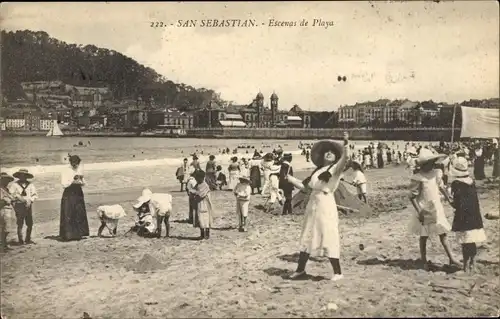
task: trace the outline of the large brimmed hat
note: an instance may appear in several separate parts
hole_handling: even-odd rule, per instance
[[[35,177],[30,173],[29,173],[27,169],[19,169],[18,171],[13,174],[14,179],[15,178],[19,178],[24,175],[27,179],[31,179]]]
[[[243,176],[239,176],[239,180],[242,181],[246,181],[244,182],[250,183],[250,177],[245,175]]]
[[[332,151],[335,155],[338,160],[344,152],[343,145],[335,141],[331,140],[323,140],[316,142],[313,146],[311,150],[311,162],[318,167],[322,167],[324,160],[324,154],[329,151]]]
[[[435,162],[441,159],[447,158],[445,154],[435,154],[430,150],[426,148],[422,148],[416,160],[416,164],[418,165],[422,165],[429,162]]]
[[[139,197],[133,205],[133,207],[137,209],[138,208],[142,206],[145,203],[151,200],[152,192],[152,191],[148,189],[144,189],[142,192],[141,196]]]
[[[0,180],[8,180],[10,182],[14,180],[14,177],[11,176],[5,172],[1,172],[0,175]]]
[[[451,175],[455,178],[464,178],[469,177],[469,167],[467,159],[463,157],[457,157],[452,161],[450,169],[450,175]]]
[[[268,153],[264,155],[263,159],[266,161],[270,161],[274,159],[274,155],[272,153]]]

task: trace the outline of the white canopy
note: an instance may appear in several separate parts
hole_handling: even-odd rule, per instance
[[[246,127],[246,123],[242,121],[237,121],[223,120],[218,121],[220,122],[221,126],[226,127]]]
[[[500,137],[500,110],[498,109],[481,108],[467,107],[461,106],[462,114],[462,124],[460,137],[485,138],[496,138]]]
[[[302,118],[298,116],[287,116],[287,121],[302,121]]]

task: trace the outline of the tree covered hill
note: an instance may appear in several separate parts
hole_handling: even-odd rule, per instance
[[[107,86],[113,94],[113,100],[142,97],[149,100],[152,96],[156,103],[162,105],[172,105],[184,110],[195,108],[213,98],[220,100],[219,95],[212,90],[203,88],[197,89],[183,83],[179,84],[166,79],[155,71],[116,51],[89,45],[68,44],[51,37],[46,32],[25,30],[13,32],[1,31],[1,54],[2,94],[9,99],[15,99],[25,96],[20,84],[23,82],[59,80],[71,85],[100,87]]]

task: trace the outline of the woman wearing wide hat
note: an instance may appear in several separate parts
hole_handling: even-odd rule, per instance
[[[450,171],[453,182],[451,183],[452,205],[455,209],[454,214],[454,218],[452,224],[452,231],[455,232],[455,237],[462,246],[463,262],[463,270],[466,272],[474,272],[475,268],[475,257],[477,253],[477,248],[476,243],[486,242],[486,235],[483,226],[480,205],[478,198],[476,186],[473,179],[469,175],[468,161],[465,158],[459,157],[452,162]]]
[[[71,155],[69,159],[70,165],[62,172],[61,183],[64,189],[61,201],[61,205],[60,226],[59,235],[61,239],[66,241],[73,240],[79,240],[86,236],[89,236],[89,228],[85,203],[84,194],[82,188],[85,184],[83,170],[80,157],[76,155]]]
[[[33,183],[27,180],[35,177],[26,169],[21,169],[12,175],[19,180],[12,184],[12,191],[19,200],[15,201],[13,208],[14,207],[17,223],[17,232],[19,244],[29,244],[33,243],[31,240],[31,236],[33,224],[33,219],[32,204],[38,197],[36,189]],[[27,227],[25,239],[23,241],[23,228],[25,222]]]
[[[299,188],[303,189],[305,187],[312,189],[305,211],[305,218],[302,230],[300,242],[301,247],[297,269],[290,277],[292,279],[297,279],[305,274],[305,268],[310,255],[317,256],[324,256],[328,257],[333,268],[334,275],[331,279],[335,281],[343,278],[340,266],[340,236],[338,226],[339,217],[335,198],[333,195],[340,182],[340,177],[344,169],[348,159],[347,149],[348,141],[348,135],[345,133],[343,145],[331,140],[323,140],[314,144],[311,151],[311,159],[317,168],[308,179],[302,183],[293,177],[289,177],[290,182]]]
[[[256,152],[253,156],[251,161],[250,162],[250,185],[252,189],[252,194],[254,194],[254,189],[256,188],[258,193],[261,193],[261,184],[262,158],[258,152]]]
[[[444,195],[449,202],[450,200],[442,179],[442,171],[434,168],[436,163],[447,156],[443,154],[435,154],[430,150],[426,148],[422,148],[415,162],[417,169],[411,178],[410,191],[410,200],[416,212],[412,212],[411,216],[409,229],[411,233],[419,236],[419,242],[422,266],[427,270],[429,266],[426,255],[426,245],[428,237],[434,235],[438,235],[442,245],[449,259],[450,265],[459,265],[459,263],[453,256],[447,242],[447,233],[451,230],[451,226],[448,221],[445,214],[443,205],[441,201],[440,194]]]
[[[2,245],[2,249],[5,251],[11,249],[8,246],[8,240],[7,242],[8,234],[12,231],[13,221],[13,203],[16,199],[11,193],[9,188],[9,184],[15,179],[5,172],[1,172],[0,175],[0,237]]]

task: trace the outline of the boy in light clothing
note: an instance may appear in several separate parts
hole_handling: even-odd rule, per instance
[[[15,212],[17,223],[17,232],[19,244],[33,244],[31,237],[33,222],[32,204],[38,197],[37,190],[33,183],[27,180],[35,177],[29,173],[27,169],[21,169],[12,176],[18,179],[18,180],[10,185],[10,190],[12,194],[16,199],[13,203],[13,207]],[[23,227],[26,222],[26,236],[23,241]]]
[[[252,190],[249,177],[243,176],[239,178],[239,182],[236,186],[233,192],[236,197],[236,209],[237,217],[239,224],[239,232],[247,232],[247,220],[249,208],[250,198],[251,198]]]

